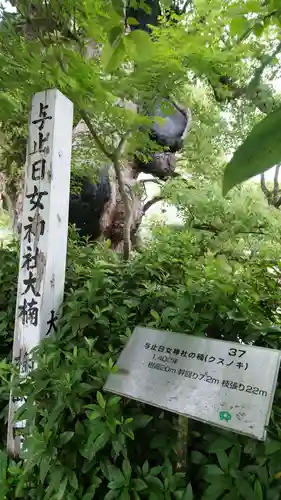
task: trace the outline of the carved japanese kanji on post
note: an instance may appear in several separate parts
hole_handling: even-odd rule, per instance
[[[58,312],[63,299],[64,289],[68,223],[70,172],[73,113],[73,104],[57,90],[53,89],[38,93],[33,98],[30,116],[26,164],[23,215],[17,297],[13,351],[13,361],[19,368],[22,377],[35,367],[30,351],[40,343],[41,339],[55,331]],[[15,411],[24,403],[11,395],[10,399],[7,443],[9,452],[16,456],[20,450],[22,429],[26,422],[14,422]]]

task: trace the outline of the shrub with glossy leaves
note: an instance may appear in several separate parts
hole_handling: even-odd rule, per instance
[[[104,393],[102,388],[108,373],[114,369],[114,362],[135,326],[139,324],[178,332],[236,340],[253,341],[260,345],[280,347],[276,303],[280,302],[280,290],[264,252],[253,255],[243,253],[243,262],[212,254],[205,248],[209,237],[188,226],[179,231],[167,228],[155,228],[153,241],[147,244],[126,264],[105,245],[85,245],[73,237],[69,241],[65,299],[58,331],[54,337],[45,340],[34,354],[38,360],[38,367],[19,388],[15,379],[15,393],[28,395],[22,414],[28,421],[28,434],[20,462],[5,463],[5,454],[0,455],[3,472],[1,490],[3,500],[18,498],[42,500],[140,499],[157,500],[208,500],[221,499],[236,500],[251,499],[278,500],[281,491],[278,478],[281,467],[280,389],[277,390],[267,443],[263,444],[249,438],[221,431],[194,421],[189,422],[186,470],[178,470],[178,417],[168,412],[124,398]],[[11,335],[14,315],[12,297],[15,290],[4,296],[11,305],[9,321]],[[7,253],[0,263],[6,268],[5,261],[11,256]],[[15,283],[17,270],[15,265],[11,282]],[[220,236],[216,236],[219,246]]]

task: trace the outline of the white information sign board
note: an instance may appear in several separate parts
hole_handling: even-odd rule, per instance
[[[137,327],[121,354],[117,363],[119,370],[115,373],[110,374],[104,387],[105,390],[141,401],[161,408],[262,440],[266,439],[266,431],[272,406],[280,362],[280,351],[241,344],[145,328]]]
[[[56,331],[56,323],[59,309],[63,301],[67,244],[69,199],[73,112],[73,104],[57,90],[53,89],[38,93],[33,97],[29,123],[29,133],[26,163],[20,258],[13,351],[13,362],[17,364],[23,377],[33,368],[33,362],[29,354],[32,349],[39,344],[41,339]],[[24,427],[25,422],[14,423],[14,412],[23,402],[11,395],[9,411],[7,447],[11,455],[18,455],[21,438],[15,429]]]

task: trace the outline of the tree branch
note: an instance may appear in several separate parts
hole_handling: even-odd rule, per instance
[[[212,78],[207,76],[209,82],[213,90],[217,102],[223,102],[230,101],[243,96],[250,101],[252,101],[260,111],[266,114],[271,111],[274,104],[273,96],[271,96],[271,102],[269,107],[269,99],[264,99],[260,101],[258,98],[259,88],[260,83],[263,72],[281,50],[281,41],[272,54],[264,57],[259,67],[255,71],[253,76],[248,85],[244,87],[239,87],[228,75],[222,75],[213,67],[214,74],[217,74],[217,82],[212,81]],[[222,89],[224,88],[228,91],[228,95],[222,95]]]
[[[117,147],[115,152],[118,156],[119,158],[123,151],[123,149],[125,145],[126,140],[129,134],[129,132],[126,133],[125,132],[122,138],[121,138],[119,143]]]
[[[106,156],[113,162],[114,162],[114,155],[109,151],[107,149],[96,132],[85,110],[81,109],[80,114],[82,118],[86,124],[90,132],[96,143],[99,148],[104,154]]]
[[[145,179],[137,181],[141,184],[150,183],[150,182],[153,183],[160,185],[158,186],[163,186],[163,182],[160,181],[160,180],[152,178],[151,179],[149,178],[150,179]]]
[[[124,261],[128,261],[130,255],[131,247],[131,232],[132,210],[132,205],[133,199],[130,204],[129,196],[126,191],[121,169],[120,162],[120,157],[127,135],[128,134],[124,134],[119,143],[113,155],[113,164],[118,184],[120,194],[121,198],[124,208],[124,215],[123,240],[123,257]]]
[[[274,206],[276,207],[274,208],[280,208],[281,204],[281,196],[278,201],[277,200]]]
[[[274,182],[274,187],[273,192],[274,202],[278,202],[277,201],[279,190],[279,180],[278,182],[279,177],[279,173],[281,165],[280,163],[279,165],[277,165],[275,169]]]
[[[269,234],[261,230],[257,230],[259,231],[239,231],[235,234],[247,234],[262,235]],[[258,227],[257,229],[259,229]]]
[[[254,24],[244,32],[238,40],[237,44],[238,43],[240,43],[244,41],[252,32],[256,26],[275,15],[279,13],[277,12],[281,12],[281,10],[279,9],[275,9],[275,10],[265,15],[260,18],[256,19],[255,20]]]
[[[203,224],[192,224],[189,228],[193,229],[212,232],[216,235],[217,235],[221,232],[228,230],[225,228],[220,229],[210,223],[211,224],[205,223],[201,223]],[[255,235],[266,234],[260,229],[263,229],[263,227],[256,227],[257,231],[246,231],[240,230],[235,233],[236,234],[257,234]]]
[[[126,262],[129,259],[131,247],[131,223],[132,207],[131,209],[129,198],[126,192],[125,186],[122,175],[120,163],[120,156],[122,152],[123,147],[126,140],[127,134],[122,137],[116,149],[113,153],[107,150],[106,146],[105,146],[96,132],[85,110],[80,109],[80,114],[100,150],[112,161],[120,193],[121,198],[124,208],[124,216],[125,216],[123,232],[123,257]]]
[[[267,189],[265,181],[265,175],[263,172],[261,175],[260,182],[261,188],[268,201],[269,201],[270,197],[270,191]]]
[[[146,212],[156,203],[160,201],[164,201],[164,197],[159,195],[154,197],[145,204],[142,209],[141,215],[138,220],[135,229],[135,233],[137,232],[142,222],[142,220]]]
[[[153,179],[148,179],[138,180],[138,185],[143,187],[144,189],[146,198],[148,197],[147,192],[145,185],[146,184],[151,182],[156,184],[160,186],[161,188],[163,185],[163,181],[162,183],[159,179],[151,178]]]
[[[271,55],[265,56],[263,61],[259,67],[256,70],[253,77],[250,82],[247,88],[247,92],[251,93],[252,91],[256,89],[256,88],[260,82],[261,77],[265,69],[272,61],[281,50],[281,42],[280,42],[273,53]]]
[[[193,224],[191,225],[191,229],[202,230],[208,231],[213,233],[217,235],[220,231],[217,227],[212,224],[203,223],[201,224]]]
[[[144,204],[142,211],[142,218],[148,210],[156,203],[164,200],[164,197],[160,195],[154,197],[153,198]]]

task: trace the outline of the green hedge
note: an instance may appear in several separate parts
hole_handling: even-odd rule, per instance
[[[17,462],[8,461],[4,451],[0,453],[0,500],[26,499],[79,500],[103,499],[196,500],[279,500],[281,493],[279,474],[281,467],[280,389],[277,390],[267,443],[263,443],[190,420],[188,424],[188,438],[185,471],[178,468],[179,427],[187,423],[173,414],[123,398],[102,393],[102,387],[108,373],[126,341],[137,324],[197,335],[207,332],[212,338],[241,339],[263,345],[279,348],[280,343],[275,311],[281,295],[265,259],[248,259],[245,265],[232,266],[224,259],[201,255],[192,233],[159,229],[154,241],[147,245],[126,265],[105,245],[83,245],[73,238],[69,243],[65,299],[61,321],[56,336],[44,341],[35,354],[38,360],[38,367],[17,392],[29,395],[23,413],[30,423],[22,459]],[[9,361],[13,331],[18,263],[18,252],[12,245],[0,251],[0,287],[1,383],[0,402],[2,413],[0,436],[3,450],[6,428],[9,369],[5,361]]]

